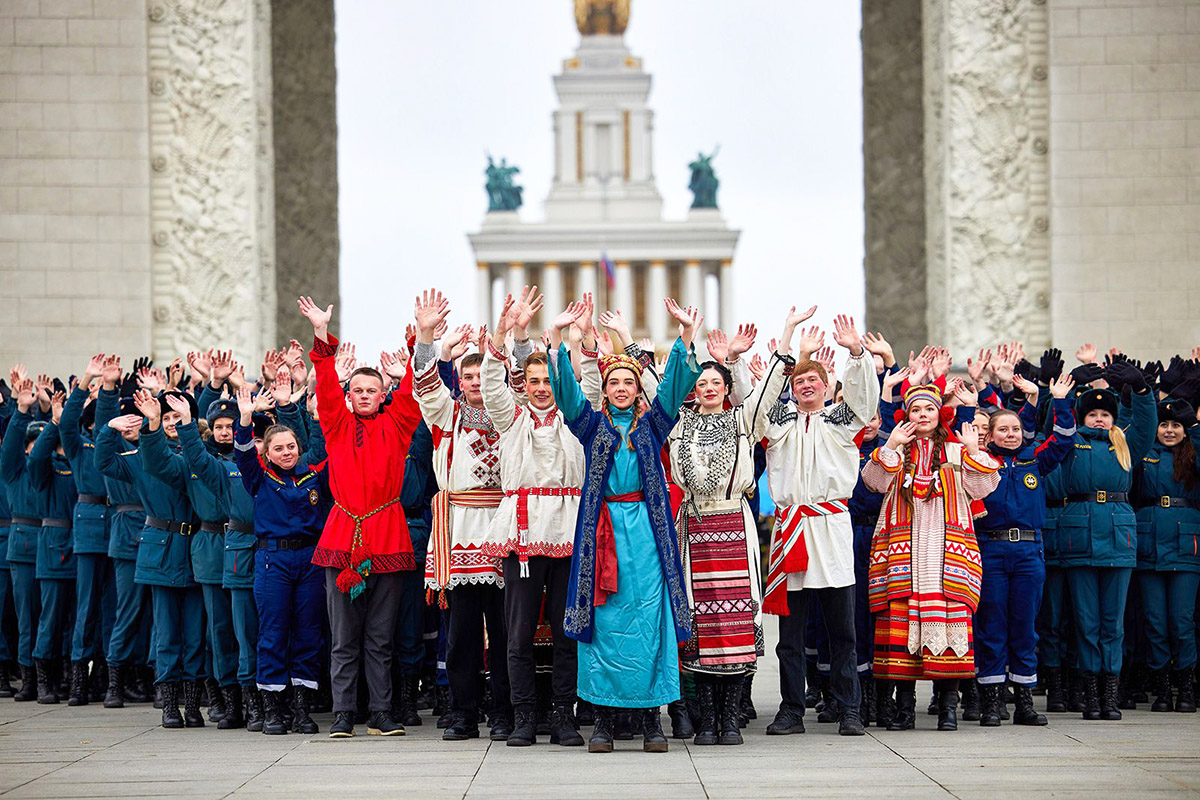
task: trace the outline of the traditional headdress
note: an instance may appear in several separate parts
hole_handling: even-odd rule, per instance
[[[944,425],[948,428],[954,417],[954,409],[945,406],[945,379],[943,375],[930,383],[912,385],[906,379],[901,386],[902,406],[895,413],[894,417],[896,422],[901,422],[906,419],[908,410],[915,401],[923,400],[932,403],[939,411],[939,415]]]
[[[639,361],[624,353],[615,353],[601,357],[597,362],[601,373],[602,382],[606,381],[611,372],[617,369],[627,369],[634,373],[640,389],[641,385],[642,365]]]

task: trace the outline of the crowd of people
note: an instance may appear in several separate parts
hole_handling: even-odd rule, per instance
[[[614,740],[641,738],[644,751],[666,752],[669,736],[703,745],[741,745],[757,663],[764,655],[763,613],[779,616],[780,703],[767,735],[802,734],[808,707],[845,736],[917,726],[917,682],[930,680],[937,730],[956,730],[960,720],[1045,726],[1045,711],[1110,721],[1144,701],[1155,711],[1194,712],[1200,549],[1199,427],[1200,351],[1146,364],[1084,344],[1069,372],[1057,349],[1032,362],[1017,341],[959,359],[932,345],[901,363],[884,337],[836,316],[830,338],[793,307],[764,351],[754,324],[706,332],[699,310],[663,301],[679,335],[664,354],[635,339],[621,310],[598,313],[589,294],[564,309],[543,309],[538,287],[524,287],[488,325],[448,327],[449,300],[435,289],[420,294],[403,346],[367,366],[328,330],[333,311],[301,297],[297,307],[314,328],[311,351],[296,341],[266,355],[254,376],[227,351],[192,352],[163,368],[98,353],[74,376],[33,375],[17,364],[0,391],[0,696],[41,703],[154,703],[168,729],[216,725],[273,734],[320,732],[312,713],[332,710],[329,736],[402,735],[431,709],[448,742],[480,737],[527,747],[538,740],[610,753]],[[528,330],[540,313],[550,324],[540,336]]]

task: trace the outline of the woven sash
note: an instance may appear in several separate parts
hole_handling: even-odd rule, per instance
[[[515,490],[505,490],[504,496],[517,496],[517,507],[516,512],[518,533],[517,542],[517,552],[519,564],[520,577],[525,578],[529,577],[528,558],[528,537],[529,519],[528,500],[529,496],[548,497],[577,497],[581,496],[581,489],[574,487],[523,487]]]
[[[496,508],[500,503],[504,494],[500,489],[476,489],[458,492],[442,490],[435,495],[431,504],[431,530],[428,546],[429,552],[432,556],[433,573],[432,578],[442,593],[439,599],[439,606],[446,608],[444,591],[450,581],[451,561],[451,526],[450,505],[473,508]]]
[[[633,503],[644,502],[644,495],[640,490],[606,497],[601,505],[597,524],[596,541],[596,556],[594,606],[605,606],[608,596],[617,592],[618,584],[618,565],[613,525],[608,507],[609,503]]]
[[[804,534],[804,519],[810,517],[828,516],[848,512],[848,500],[837,500],[812,504],[796,504],[777,507],[775,524],[769,556],[768,574],[763,606],[764,612],[780,616],[789,616],[786,594],[787,573],[807,571],[808,557]]]

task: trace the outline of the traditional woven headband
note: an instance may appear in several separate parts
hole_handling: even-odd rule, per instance
[[[640,362],[623,353],[615,353],[599,358],[598,365],[604,382],[612,371],[618,369],[627,369],[633,372],[637,378],[640,386],[642,367]]]

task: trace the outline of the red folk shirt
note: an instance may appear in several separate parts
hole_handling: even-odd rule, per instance
[[[379,573],[416,569],[411,540],[402,506],[398,501],[402,489],[405,461],[413,433],[421,419],[420,409],[413,396],[411,365],[389,404],[370,417],[355,415],[347,406],[345,395],[336,374],[334,362],[338,340],[330,334],[327,343],[316,339],[310,355],[316,371],[316,392],[319,421],[326,440],[331,491],[336,503],[329,515],[312,560],[318,566],[344,569],[350,566],[350,553],[356,523],[349,514],[362,518],[363,545],[371,552],[372,572]]]

